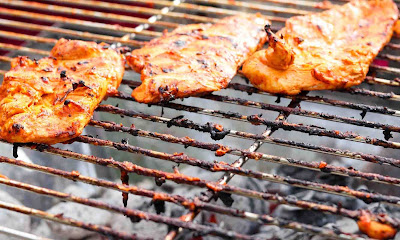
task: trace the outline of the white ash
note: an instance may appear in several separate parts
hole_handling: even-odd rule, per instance
[[[0,224],[1,226],[20,231],[25,232],[30,232],[31,228],[31,218],[27,215],[3,209],[0,209]],[[3,201],[7,203],[10,203],[18,205],[23,205],[19,201],[6,192],[2,191],[0,191],[0,201]],[[17,238],[12,237],[1,234],[0,235],[0,239],[18,240],[17,239]]]

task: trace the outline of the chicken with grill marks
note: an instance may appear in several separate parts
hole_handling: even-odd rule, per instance
[[[38,60],[32,60],[27,57],[16,57],[11,64],[11,70],[5,74],[4,80],[0,88],[0,138],[9,142],[18,142],[22,143],[29,142],[52,144],[69,140],[79,135],[92,117],[94,110],[107,94],[115,93],[122,79],[125,61],[120,53],[113,49],[109,49],[109,45],[75,40],[60,39],[51,51],[51,56]]]
[[[275,35],[267,26],[267,32],[270,37],[268,49],[259,51],[249,58],[243,66],[243,72],[253,85],[262,90],[272,93],[293,95],[305,90],[344,89],[361,83],[368,72],[369,66],[378,53],[390,40],[393,33],[393,27],[398,17],[398,8],[392,0],[354,0],[342,6],[336,6],[329,10],[309,15],[292,17],[286,21],[286,26]]]
[[[133,91],[132,95],[138,102],[151,103],[204,94],[225,88],[246,59],[266,42],[267,38],[266,34],[263,30],[263,26],[268,22],[265,18],[258,14],[231,16],[220,20],[215,24],[193,24],[179,27],[170,33],[166,33],[161,37],[151,41],[141,49],[134,50],[127,58],[128,64],[135,70],[141,73],[142,84]]]

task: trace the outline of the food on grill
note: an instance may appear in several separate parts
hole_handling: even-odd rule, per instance
[[[396,235],[397,231],[392,227],[386,224],[380,223],[372,219],[373,217],[368,213],[364,211],[363,211],[359,221],[357,223],[359,227],[360,230],[365,233],[370,237],[374,239],[390,239],[394,237]]]
[[[392,0],[354,0],[342,6],[336,6],[329,10],[319,13],[302,16],[293,17],[287,20],[285,27],[274,35],[268,27],[269,43],[270,45],[268,49],[257,52],[246,61],[243,67],[243,73],[258,89],[277,94],[297,94],[304,90],[345,89],[361,83],[366,76],[370,64],[381,49],[389,42],[393,32],[393,26],[398,17],[398,9]]]
[[[195,24],[179,27],[170,33],[165,33],[162,37],[152,40],[145,47],[133,51],[127,58],[128,63],[133,69],[142,74],[142,84],[133,91],[132,96],[139,102],[152,103],[203,94],[219,90],[226,87],[246,58],[265,43],[267,37],[262,27],[269,22],[260,15],[239,15],[225,18],[214,24]]]
[[[60,39],[51,51],[51,56],[38,60],[32,60],[24,56],[13,59],[10,71],[5,74],[3,83],[0,87],[0,138],[10,142],[32,142],[52,144],[68,140],[79,135],[90,119],[96,107],[108,93],[114,93],[121,82],[124,71],[124,61],[121,55],[107,45],[90,42]]]

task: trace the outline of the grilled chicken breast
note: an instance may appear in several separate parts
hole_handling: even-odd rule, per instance
[[[243,72],[253,85],[262,90],[272,93],[293,95],[305,90],[341,89],[360,84],[366,76],[370,64],[379,52],[390,40],[393,33],[393,26],[398,16],[398,9],[392,0],[354,0],[342,6],[336,6],[329,10],[319,13],[293,17],[287,20],[286,26],[275,35],[267,28],[270,37],[268,49],[259,51],[249,58],[243,66]]]
[[[132,96],[139,102],[152,103],[203,94],[219,90],[226,87],[246,58],[253,53],[266,42],[267,37],[262,27],[269,22],[260,15],[238,15],[221,19],[217,24],[195,24],[179,27],[170,33],[151,41],[143,48],[132,51],[131,55],[127,57],[128,64],[135,70],[141,73],[142,84],[133,91]]]
[[[65,141],[80,135],[82,131],[92,116],[93,112],[96,107],[108,93],[114,93],[121,82],[124,71],[124,58],[113,49],[108,49],[109,45],[81,41],[60,39],[51,51],[51,56],[38,60],[32,60],[27,57],[20,57],[13,59],[10,71],[5,74],[4,80],[0,88],[0,138],[10,142],[31,142],[52,144]]]

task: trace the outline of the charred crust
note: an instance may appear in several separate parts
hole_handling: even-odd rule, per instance
[[[60,73],[60,78],[66,78],[67,77],[65,69],[64,71],[63,69]]]
[[[76,64],[80,65],[84,65],[90,62],[85,60],[84,61],[80,61]]]
[[[52,72],[53,70],[53,68],[51,67],[47,67],[43,69],[42,70],[42,71],[47,72]]]
[[[48,83],[49,81],[50,80],[46,77],[42,76],[41,79],[44,83]]]
[[[17,133],[20,132],[21,129],[24,129],[24,126],[18,123],[14,123],[12,126],[12,128],[16,134]]]
[[[83,80],[78,81],[80,82],[73,82],[72,85],[73,90],[75,90],[80,87],[83,87],[91,89],[91,87],[87,86]]]

